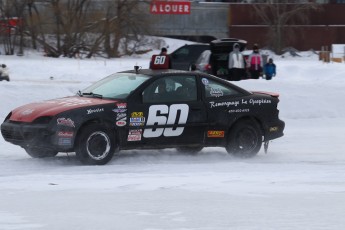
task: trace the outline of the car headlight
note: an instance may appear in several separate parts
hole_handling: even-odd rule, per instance
[[[48,124],[52,119],[52,117],[50,116],[43,116],[41,117],[40,117],[34,120],[33,123],[36,124]]]

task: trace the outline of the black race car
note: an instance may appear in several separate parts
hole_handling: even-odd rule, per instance
[[[175,70],[140,70],[137,66],[136,70],[116,73],[105,78],[85,89],[74,96],[25,105],[15,109],[8,114],[1,126],[1,132],[5,140],[24,148],[29,155],[36,158],[49,157],[55,156],[59,152],[76,152],[76,156],[82,163],[101,165],[110,161],[116,151],[123,149],[137,149],[152,148],[156,149],[173,147],[185,152],[199,152],[203,147],[222,146],[231,154],[240,157],[252,157],[258,153],[263,142],[267,145],[268,141],[283,136],[284,122],[279,119],[278,100],[279,95],[275,93],[259,92],[250,92],[219,78],[204,73]]]

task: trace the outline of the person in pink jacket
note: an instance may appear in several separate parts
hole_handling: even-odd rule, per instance
[[[263,68],[263,58],[259,51],[258,45],[256,44],[254,44],[253,48],[253,52],[248,58],[247,63],[252,80],[253,79],[259,79],[260,75],[262,74]]]

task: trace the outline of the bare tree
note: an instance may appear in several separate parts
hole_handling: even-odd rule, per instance
[[[309,23],[309,17],[308,12],[314,10],[320,10],[320,5],[316,3],[312,2],[300,3],[300,1],[284,0],[276,1],[278,0],[270,0],[262,4],[254,4],[252,5],[257,15],[261,20],[263,24],[269,26],[267,37],[268,44],[272,47],[275,52],[280,53],[286,44],[293,36],[294,31],[290,29],[288,34],[286,29],[289,25],[304,24]]]
[[[25,1],[15,0],[9,1],[11,0],[2,0],[0,3],[0,7],[1,23],[0,32],[2,40],[4,46],[4,50],[6,55],[13,55],[18,36],[19,34],[19,49],[20,47],[19,53],[23,53],[23,33],[24,23],[22,19],[24,14]]]
[[[147,24],[144,16],[140,14],[139,6],[140,2],[138,1],[114,0],[116,1],[109,2],[104,23],[104,28],[103,32],[104,36],[104,45],[105,51],[108,57],[117,57],[121,56],[120,47],[121,41],[123,41],[124,47],[124,52],[127,53],[128,51],[128,41],[133,40],[139,40],[139,34],[143,32],[147,28]],[[143,0],[141,3],[146,3]]]
[[[37,42],[36,40],[39,34],[41,34],[41,36],[44,40],[42,25],[42,21],[41,18],[40,13],[37,7],[36,2],[35,0],[27,0],[27,9],[28,13],[26,18],[25,19],[27,27],[27,33],[30,35],[31,39],[32,48],[35,49],[37,49]]]
[[[41,25],[35,28],[35,29],[39,28],[41,37],[36,36],[35,40],[43,46],[48,56],[57,57],[62,55],[71,57],[78,53],[80,49],[84,46],[83,39],[87,31],[88,11],[90,0],[49,0],[47,5],[43,14],[38,11],[35,11],[36,18],[32,17],[29,10],[30,20],[34,21],[29,26],[35,26],[35,22]],[[37,34],[37,30],[30,30],[31,37]],[[42,26],[44,20],[45,26]],[[50,36],[51,33],[54,36]],[[47,38],[48,35],[50,39]]]
[[[149,25],[145,19],[145,12],[141,12],[142,8],[142,4],[150,4],[149,0],[138,1],[116,0],[111,0],[102,2],[98,2],[90,0],[48,0],[44,1],[38,0],[0,0],[0,12],[2,16],[2,21],[11,18],[13,15],[20,18],[21,24],[15,28],[10,28],[8,23],[2,22],[1,33],[6,54],[14,54],[15,41],[18,40],[19,49],[19,53],[23,53],[24,41],[24,37],[30,38],[32,47],[35,49],[43,47],[47,56],[57,57],[61,55],[71,57],[83,52],[84,56],[89,58],[96,54],[105,54],[108,58],[117,57],[126,54],[133,54],[140,44],[141,34],[146,32]],[[19,39],[15,37],[19,35]]]

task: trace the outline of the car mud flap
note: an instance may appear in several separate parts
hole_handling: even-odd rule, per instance
[[[269,141],[265,141],[264,144],[264,151],[266,155],[268,151]]]

